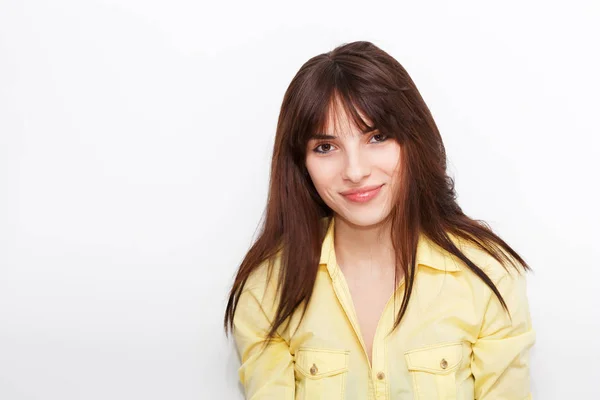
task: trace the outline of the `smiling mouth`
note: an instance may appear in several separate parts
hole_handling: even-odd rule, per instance
[[[379,193],[381,189],[384,185],[382,185],[344,192],[341,193],[344,197],[350,201],[358,203],[364,203],[374,198]]]

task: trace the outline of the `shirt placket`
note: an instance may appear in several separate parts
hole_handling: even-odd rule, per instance
[[[373,343],[373,353],[371,377],[374,385],[374,396],[376,400],[387,400],[388,398],[389,371],[386,370],[385,334],[389,329],[388,323],[389,315],[388,309],[389,307],[389,300],[384,309],[376,330]]]

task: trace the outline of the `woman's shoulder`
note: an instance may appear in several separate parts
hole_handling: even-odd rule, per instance
[[[261,292],[261,293],[268,289],[274,289],[279,279],[280,274],[282,270],[282,257],[283,249],[279,248],[272,256],[264,260],[253,269],[248,278],[244,287],[244,290],[251,290]],[[332,221],[332,217],[322,217],[318,220],[323,234],[327,231]]]
[[[524,274],[526,272],[522,264],[516,259],[503,247],[499,245],[495,246],[500,254],[502,261],[498,260],[485,250],[472,241],[452,235],[450,235],[452,239],[457,245],[457,246],[465,256],[485,273],[493,282],[497,282],[506,276],[512,276]],[[459,259],[460,269],[465,270],[470,270],[466,263]],[[456,260],[457,257],[451,256]]]
[[[256,297],[261,299],[270,294],[275,294],[281,267],[281,249],[272,256],[262,261],[255,267],[249,275],[244,285],[243,292],[247,291],[251,291]]]

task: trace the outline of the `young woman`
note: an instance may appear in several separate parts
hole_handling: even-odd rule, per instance
[[[530,400],[529,351],[535,340],[527,302],[525,272],[531,267],[484,222],[468,217],[457,204],[453,180],[446,173],[446,156],[442,139],[430,112],[409,75],[396,60],[370,42],[348,43],[308,60],[297,73],[284,96],[275,138],[268,203],[262,232],[243,260],[231,289],[225,315],[225,330],[231,329],[242,361],[239,374],[247,399],[361,399],[480,399]]]

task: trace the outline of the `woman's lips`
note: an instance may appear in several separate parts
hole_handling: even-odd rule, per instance
[[[353,202],[359,203],[363,203],[367,202],[375,197],[379,192],[383,185],[380,185],[373,188],[368,188],[355,190],[341,193],[345,198]]]

